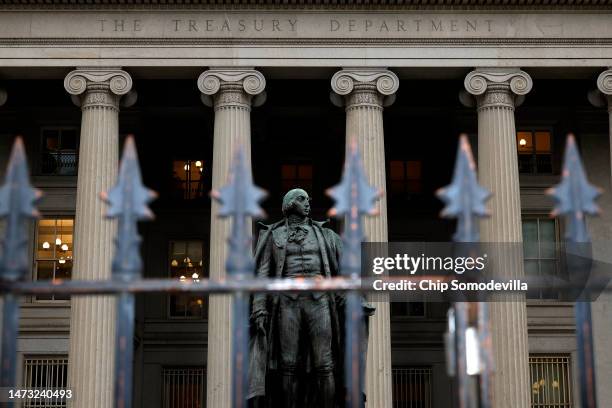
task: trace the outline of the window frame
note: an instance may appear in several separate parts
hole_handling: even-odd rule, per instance
[[[407,315],[409,314],[396,315],[392,313],[392,306],[390,301],[389,312],[390,319],[397,321],[418,320],[425,320],[429,318],[429,309],[428,302],[396,302],[399,303],[423,303],[423,315]]]
[[[66,383],[61,387],[52,387],[60,389],[68,387],[67,378],[68,380],[69,361],[69,357],[67,353],[51,354],[47,353],[41,354],[28,353],[23,355],[20,366],[21,370],[19,379],[22,388],[33,388],[33,384],[27,384],[26,378],[27,374],[26,365],[28,361],[37,360],[61,360],[65,361],[62,363],[65,367]],[[34,400],[29,402],[25,401],[23,403],[23,407],[42,407],[47,405],[38,405]],[[55,404],[54,407],[68,407],[68,402],[66,399],[64,404]],[[38,387],[39,388],[49,388],[48,386]]]
[[[200,397],[203,403],[204,407],[206,403],[207,385],[207,379],[208,371],[206,365],[163,365],[161,368],[161,394],[160,407],[167,408],[165,399],[166,393],[166,372],[172,370],[188,370],[193,369],[198,370],[202,370],[202,380],[201,382],[202,386],[201,393]]]
[[[565,261],[563,256],[564,252],[563,230],[561,220],[557,218],[550,218],[548,213],[536,212],[523,212],[521,215],[521,227],[523,228],[523,221],[537,220],[537,232],[538,236],[537,240],[538,248],[538,256],[541,253],[540,236],[540,229],[539,227],[540,219],[546,219],[554,221],[555,246],[555,250],[558,255],[556,258],[531,258],[526,258],[523,253],[523,267],[525,267],[525,261],[538,261],[538,274],[540,274],[540,261],[544,260],[555,261],[555,276],[558,276],[560,271],[561,271]],[[540,298],[528,298],[528,302],[559,302],[559,299],[546,298],[542,296],[542,290],[540,290]],[[525,237],[523,236],[523,242],[520,244],[524,245]]]
[[[519,174],[523,176],[550,176],[555,174],[555,161],[554,163],[555,141],[553,128],[549,126],[535,126],[531,127],[524,127],[516,128],[515,140],[516,144],[517,160],[519,160],[521,155],[528,156],[530,157],[530,171],[521,173],[519,168]],[[542,172],[537,170],[537,153],[535,139],[535,132],[548,132],[550,135],[550,148],[551,172]],[[533,148],[530,154],[519,152],[518,135],[521,132],[528,132],[532,134],[532,140]]]
[[[38,262],[41,261],[46,262],[53,261],[55,266],[55,262],[58,262],[58,258],[51,259],[45,258],[38,258],[37,254],[39,241],[39,221],[44,220],[67,220],[69,219],[73,221],[72,237],[73,239],[72,244],[73,262],[71,270],[70,281],[73,277],[72,274],[74,271],[74,246],[75,228],[76,222],[74,213],[51,213],[47,214],[43,214],[41,218],[33,222],[33,231],[34,233],[32,241],[32,264],[31,281],[38,281]],[[29,298],[31,303],[36,304],[59,305],[70,303],[70,298],[66,299],[38,299],[36,295],[31,295]]]
[[[528,360],[530,392],[530,408],[571,408],[575,406],[576,393],[574,388],[573,363],[573,355],[570,353],[532,353],[530,352],[528,356]],[[534,405],[533,398],[532,367],[532,359],[540,358],[541,359],[557,359],[564,358],[568,360],[560,364],[566,364],[565,371],[567,383],[565,383],[567,396],[569,401],[558,403],[552,403],[545,401],[538,404],[539,405]],[[549,361],[540,364],[553,364],[556,362]]]
[[[409,195],[418,195],[423,194],[423,185],[424,161],[420,158],[392,158],[387,161],[386,175],[388,190],[389,194],[394,196]],[[403,176],[401,180],[394,180],[391,175],[392,162],[400,162],[402,165],[402,174]],[[418,163],[420,176],[416,178],[408,178],[408,166],[410,162],[414,162]],[[394,191],[393,186],[394,183],[401,183],[402,187],[401,191]],[[411,184],[418,185],[418,188],[411,189]]]
[[[183,202],[195,202],[207,198],[207,192],[209,188],[207,177],[205,177],[204,172],[206,169],[206,165],[209,161],[204,158],[198,159],[179,157],[173,157],[171,161],[171,167],[170,165],[172,183],[171,190],[172,196],[176,199]],[[189,186],[190,188],[186,197],[187,190],[181,189],[182,194],[179,199],[177,193],[180,191],[176,189],[174,184],[175,180],[173,176],[175,166],[175,162],[182,162],[186,165],[193,166],[199,160],[202,164],[201,168],[204,170],[201,174],[199,180],[195,181],[191,179],[191,172],[186,173],[186,180],[179,180],[183,186]],[[192,194],[191,186],[195,184],[198,188],[201,184],[202,191],[201,195],[197,195],[194,191]],[[209,171],[212,172],[212,166]]]
[[[80,127],[72,125],[45,125],[40,127],[39,131],[40,161],[38,161],[36,168],[36,175],[42,176],[65,177],[74,177],[78,176],[79,155],[80,147]],[[59,131],[59,142],[61,147],[61,138],[62,133],[67,130],[74,131],[76,135],[75,145],[75,170],[74,174],[69,174],[47,173],[43,172],[42,163],[42,154],[47,151],[45,144],[44,131],[55,130]]]
[[[168,279],[174,279],[171,275],[171,242],[192,242],[199,241],[202,246],[202,274],[200,277],[205,278],[209,278],[209,268],[208,263],[204,262],[206,252],[205,239],[198,237],[190,237],[186,238],[180,237],[171,237],[166,240],[167,250],[166,262],[165,266],[166,272],[165,274]],[[181,294],[174,294],[168,293],[166,296],[166,317],[168,320],[189,321],[208,321],[209,302],[210,296],[206,295],[202,295],[204,298],[204,305],[201,316],[173,316],[171,313],[172,301],[172,297],[181,295],[190,296],[196,296],[189,293]]]
[[[427,377],[430,386],[425,388],[423,393],[426,399],[422,400],[423,404],[427,408],[431,408],[435,407],[435,394],[434,390],[435,386],[435,380],[434,366],[430,365],[392,365],[391,370],[391,381],[392,393],[391,397],[393,406],[399,406],[399,402],[404,402],[407,400],[397,400],[394,392],[396,388],[395,377],[394,377],[399,370],[409,370],[422,371],[418,373],[421,377]],[[407,394],[404,396],[408,396],[410,389],[409,389]],[[410,406],[412,406],[412,402],[410,402]]]
[[[300,188],[306,190],[309,194],[313,194],[315,183],[315,166],[312,161],[296,159],[291,159],[286,161],[280,162],[279,171],[280,190],[285,193],[291,189]],[[283,166],[291,166],[295,167],[296,178],[283,178]],[[299,177],[299,166],[309,166],[310,168],[311,175],[309,179],[303,179]],[[290,181],[293,182],[293,186],[289,188],[285,186],[285,183]]]

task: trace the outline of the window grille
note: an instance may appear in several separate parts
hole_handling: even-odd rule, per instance
[[[162,374],[163,376],[163,408],[204,408],[204,394],[205,396],[204,388],[206,380],[206,375],[205,368],[201,367],[176,367],[174,368],[163,368]]]
[[[68,359],[66,356],[56,357],[26,357],[24,360],[24,371],[23,388],[28,389],[36,388],[45,389],[67,389],[67,383]],[[51,399],[35,400],[25,400],[22,407],[27,408],[42,407],[49,408],[62,408],[67,406],[65,400],[61,401],[52,397]]]
[[[531,408],[569,408],[573,407],[572,400],[572,386],[570,374],[570,356],[548,355],[531,355],[529,359],[531,390]]]
[[[60,128],[46,127],[41,130],[42,144],[42,155],[40,165],[40,173],[46,175],[76,175],[78,168],[78,132],[76,128]]]
[[[432,367],[397,367],[392,369],[393,397],[393,408],[432,408]]]

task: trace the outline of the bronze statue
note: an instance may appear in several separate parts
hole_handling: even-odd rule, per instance
[[[344,294],[316,292],[312,293],[285,293],[274,295],[257,294],[253,298],[251,314],[251,327],[249,382],[249,395],[255,407],[277,408],[336,408],[342,403],[344,383],[343,378],[343,320]],[[313,221],[310,217],[310,199],[305,190],[293,189],[284,196],[282,208],[284,219],[271,225],[263,225],[255,250],[256,274],[260,277],[323,279],[338,275],[342,247],[340,237],[322,222]],[[375,309],[364,303],[364,312],[371,315]]]

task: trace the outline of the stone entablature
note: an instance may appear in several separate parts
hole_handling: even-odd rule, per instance
[[[456,40],[460,39],[539,40],[545,39],[568,40],[605,40],[612,37],[612,14],[599,12],[579,13],[520,13],[470,12],[461,11],[449,12],[416,11],[363,13],[352,11],[302,12],[286,11],[197,10],[140,11],[136,10],[110,11],[55,11],[51,13],[43,11],[0,11],[0,39],[10,39],[18,44],[20,38],[25,40],[42,39],[82,40],[91,39],[114,39],[118,40],[157,39],[177,40],[182,39],[239,39],[298,40],[313,39],[406,40]]]
[[[268,7],[297,8],[319,6],[328,8],[341,7],[373,7],[377,9],[384,7],[389,7],[397,9],[406,8],[433,8],[437,7],[470,8],[474,7],[496,9],[518,8],[523,9],[538,7],[545,8],[557,8],[564,7],[572,9],[604,9],[612,7],[612,0],[557,0],[553,2],[546,0],[531,0],[527,6],[525,0],[505,0],[502,5],[499,0],[363,0],[359,1],[351,0],[294,0],[288,3],[282,0],[258,0],[257,5]],[[252,0],[192,0],[187,4],[180,0],[164,0],[156,4],[146,0],[20,0],[3,0],[2,4],[6,6],[57,6],[62,7],[80,5],[98,7],[109,6],[138,6],[143,5],[147,7],[158,5],[162,7],[169,5],[176,5],[189,7],[194,5],[207,6],[243,6],[252,7],[256,6]]]

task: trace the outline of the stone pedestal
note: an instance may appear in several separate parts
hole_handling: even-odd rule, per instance
[[[71,95],[79,96],[82,112],[80,139],[74,243],[74,257],[73,278],[81,280],[111,280],[111,264],[113,249],[114,223],[103,218],[105,206],[98,196],[100,192],[109,190],[115,182],[118,166],[118,128],[119,98],[132,88],[132,80],[128,73],[119,69],[82,68],[69,73],[64,83],[66,89]],[[115,333],[115,304],[113,296],[73,297],[71,303],[69,366],[69,384],[74,392],[73,407],[108,408],[113,407],[113,377]]]
[[[332,100],[335,104],[344,106],[346,110],[346,140],[347,150],[353,142],[357,144],[362,155],[363,163],[369,183],[384,192],[386,191],[385,160],[383,120],[383,107],[392,103],[399,84],[397,76],[391,71],[384,69],[343,69],[335,74],[332,79]],[[389,303],[382,296],[369,298],[376,309],[376,314],[370,320],[366,374],[367,406],[374,408],[392,408],[391,352],[390,320]],[[365,229],[366,239],[370,242],[388,242],[386,193],[378,202],[380,215],[373,217],[368,217],[365,221]]]
[[[230,164],[238,147],[243,147],[250,166],[251,144],[250,111],[252,105],[256,105],[262,101],[264,95],[265,79],[261,73],[252,69],[231,69],[212,69],[201,74],[198,80],[198,86],[203,95],[203,103],[214,106],[215,114],[213,150],[212,189],[217,190],[228,182]],[[230,408],[231,398],[231,300],[229,296],[210,296],[208,332],[207,393],[207,407]],[[219,204],[213,200],[211,208],[210,249],[210,264],[209,271],[211,279],[223,279],[225,275],[225,263],[227,255],[227,241],[230,230],[229,220],[217,218]]]
[[[481,222],[481,242],[522,242],[521,210],[515,121],[514,114],[516,100],[529,92],[532,86],[532,81],[529,75],[520,69],[478,69],[469,73],[465,79],[465,89],[476,97],[478,114],[478,162],[479,182],[493,194],[487,205],[492,214]],[[513,302],[494,302],[490,304],[495,371],[493,386],[495,408],[528,408],[530,404],[530,382],[528,368],[528,351],[526,306],[524,296],[515,298]],[[519,251],[509,251],[511,256],[496,263],[496,274],[510,278],[523,276],[523,259]]]

